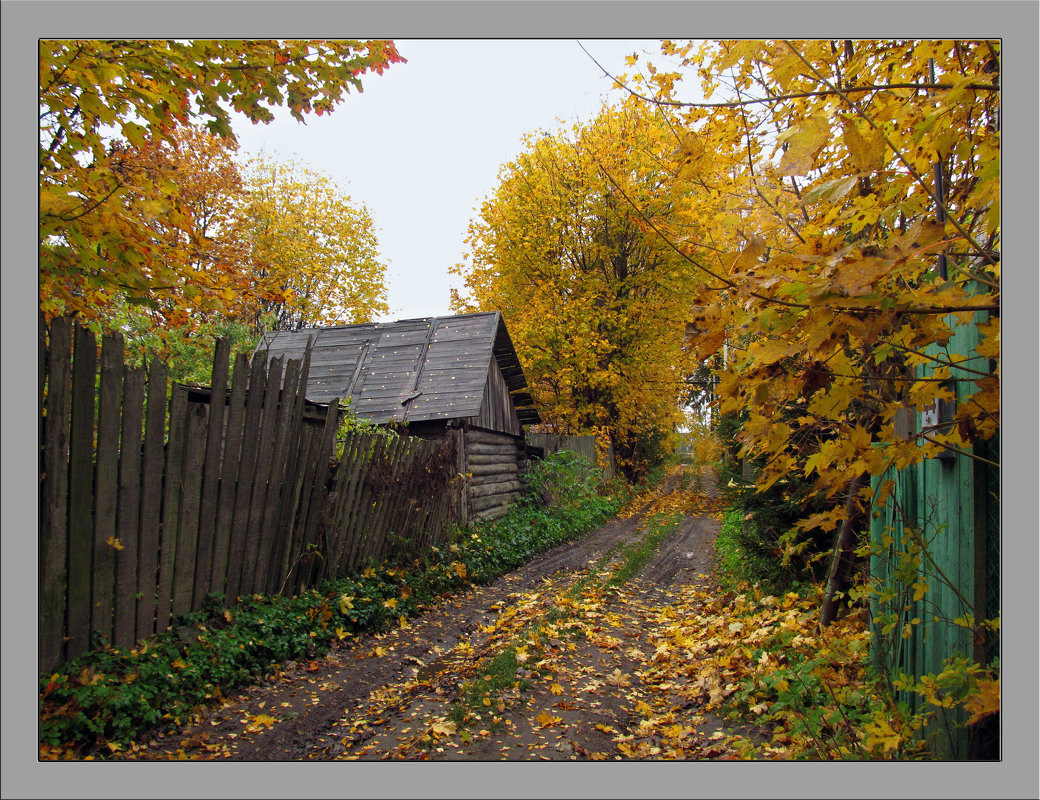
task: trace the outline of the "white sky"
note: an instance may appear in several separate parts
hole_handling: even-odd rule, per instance
[[[261,149],[282,160],[295,159],[330,175],[355,203],[363,203],[372,214],[387,275],[390,320],[449,314],[449,286],[462,288],[458,278],[448,275],[448,269],[462,260],[468,223],[476,214],[483,199],[495,190],[499,168],[522,152],[522,134],[540,129],[553,130],[595,117],[603,101],[619,102],[621,95],[574,40],[437,40],[394,40],[408,63],[393,64],[382,75],[363,75],[364,93],[349,95],[329,116],[308,116],[304,126],[280,109],[271,125],[236,124],[241,156],[248,157]],[[656,63],[663,64],[657,40],[582,39],[582,44],[612,75],[626,71],[625,57],[633,52],[653,54]]]

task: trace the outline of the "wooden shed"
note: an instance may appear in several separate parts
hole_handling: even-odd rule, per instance
[[[526,462],[524,426],[540,421],[509,334],[499,311],[449,316],[279,332],[266,335],[258,347],[269,351],[269,356],[301,357],[310,339],[312,350],[306,398],[317,403],[349,398],[351,409],[357,416],[382,425],[393,423],[404,425],[409,435],[430,439],[452,438],[456,444],[459,472],[467,477],[460,519],[501,517],[520,491],[521,474]]]

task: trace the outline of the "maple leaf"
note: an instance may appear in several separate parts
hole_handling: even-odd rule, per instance
[[[874,721],[866,724],[864,728],[865,735],[864,744],[868,749],[873,750],[880,746],[885,754],[897,750],[903,739],[884,718],[876,716]]]
[[[561,684],[554,683],[550,685],[550,692],[555,695],[559,695],[563,693],[564,690]]]
[[[535,717],[539,727],[545,728],[550,727],[562,722],[562,717],[552,715],[545,711],[542,711]]]
[[[272,727],[277,720],[273,716],[266,714],[261,714],[250,717],[247,715],[248,724],[246,728],[247,732],[257,732]]]
[[[631,678],[623,673],[616,667],[613,672],[606,679],[606,683],[620,687],[626,687],[631,686]]]
[[[447,720],[440,720],[431,725],[429,730],[436,735],[441,736],[446,736],[456,733],[457,727],[454,722]]]

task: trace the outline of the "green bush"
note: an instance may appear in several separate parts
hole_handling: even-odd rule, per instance
[[[793,588],[802,582],[820,580],[826,567],[825,557],[833,544],[833,533],[816,532],[804,533],[795,528],[796,522],[828,506],[811,481],[796,472],[763,491],[743,479],[743,461],[738,455],[736,436],[742,422],[739,415],[728,414],[720,417],[717,433],[724,446],[723,457],[716,466],[721,492],[728,510],[716,547],[725,576],[738,582],[761,583],[777,591]]]

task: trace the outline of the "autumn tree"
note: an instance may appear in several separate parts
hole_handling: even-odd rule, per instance
[[[502,310],[543,419],[556,432],[608,435],[631,476],[637,476],[681,419],[680,402],[684,379],[691,371],[684,345],[687,300],[698,281],[689,264],[666,247],[645,221],[672,217],[682,201],[670,191],[670,174],[663,154],[671,148],[667,131],[654,116],[631,108],[605,108],[596,120],[553,134],[542,132],[526,136],[524,153],[503,167],[498,188],[471,223],[465,260],[455,271],[465,277],[467,296],[453,296],[456,310]]]
[[[252,325],[255,331],[294,330],[304,326],[350,324],[370,321],[388,311],[384,264],[380,259],[373,221],[365,205],[353,202],[329,176],[294,162],[279,162],[261,156],[248,167],[248,190],[238,213],[238,233],[246,243],[249,287],[243,287],[234,315]]]
[[[198,227],[172,173],[143,169],[127,154],[173,143],[179,124],[202,123],[209,132],[232,141],[231,114],[238,112],[255,123],[272,120],[271,108],[286,105],[295,118],[331,112],[351,89],[362,91],[361,76],[402,60],[391,41],[262,40],[43,40],[40,44],[39,214],[40,308],[47,314],[74,312],[87,319],[105,320],[113,307],[125,301],[157,308],[164,299],[174,302],[190,285],[208,295],[208,303],[219,306],[225,286],[194,283],[198,254],[194,247],[169,247],[172,231],[181,231],[181,243],[189,241]]]
[[[678,219],[697,219],[710,235],[691,239],[686,228],[656,227],[703,276],[695,346],[702,359],[717,354],[726,341],[733,357],[719,374],[720,410],[747,414],[739,436],[743,454],[761,459],[760,490],[797,473],[811,478],[831,506],[801,522],[803,529],[840,530],[832,578],[865,523],[866,504],[886,501],[893,483],[871,479],[947,450],[975,457],[974,447],[999,431],[1000,183],[999,42],[981,41],[818,41],[663,42],[663,53],[679,68],[647,71],[629,90],[668,114],[676,131],[675,178],[689,190]],[[913,429],[905,416],[960,399],[950,420]],[[958,328],[973,324],[979,335],[973,353],[950,347]],[[706,103],[678,97],[686,77],[700,80]]]

